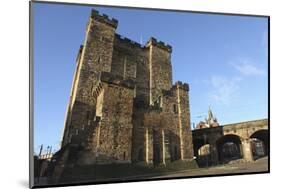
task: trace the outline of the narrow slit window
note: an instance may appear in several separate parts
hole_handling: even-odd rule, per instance
[[[177,105],[175,103],[173,106],[173,110],[176,115],[177,113]]]

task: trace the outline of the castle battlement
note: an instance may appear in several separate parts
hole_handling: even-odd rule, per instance
[[[104,14],[98,14],[100,13],[96,10],[92,9],[91,14],[91,18],[98,21],[109,25],[115,27],[113,28],[117,28],[118,22],[118,20],[114,18],[110,18],[108,15]]]
[[[189,85],[186,83],[182,83],[181,81],[177,81],[173,86],[172,88],[178,88],[182,89],[186,91],[189,91]]]
[[[168,44],[163,43],[165,42],[159,41],[155,38],[153,37],[152,36],[146,44],[146,48],[147,47],[151,45],[157,46],[158,47],[164,50],[167,50],[168,52],[172,52],[172,46]]]
[[[144,48],[145,47],[140,44],[130,39],[119,34],[115,34],[115,38],[116,38],[124,42],[136,47],[140,48]]]

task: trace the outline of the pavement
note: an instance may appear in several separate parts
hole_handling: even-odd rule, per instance
[[[248,173],[263,173],[268,172],[268,157],[265,157],[252,162],[234,161],[234,162],[227,164],[210,167],[190,169],[178,171],[175,171],[156,173],[140,175],[135,175],[124,177],[114,178],[98,179],[94,181],[97,182],[103,182],[126,181],[135,180],[133,181],[140,180],[152,180],[162,178],[177,178],[184,177],[182,178],[195,177],[205,176],[218,175],[228,175]]]
[[[268,157],[264,157],[253,162],[249,162],[228,164],[222,165],[206,168],[202,168],[187,170],[180,171],[167,173],[166,175],[156,176],[151,177],[153,178],[166,178],[179,177],[198,176],[217,175],[226,174],[247,173],[249,173],[268,172]]]

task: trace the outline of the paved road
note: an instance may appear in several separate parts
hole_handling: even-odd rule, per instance
[[[126,181],[133,180],[139,180],[137,179],[145,180],[143,179],[148,180],[160,178],[170,178],[177,177],[175,178],[184,177],[201,176],[214,175],[229,174],[242,173],[267,172],[268,170],[268,158],[266,157],[255,161],[251,163],[242,163],[238,161],[238,163],[236,162],[229,164],[221,165],[213,167],[192,169],[179,171],[168,172],[159,174],[152,174],[140,175],[134,176],[134,175],[127,177],[107,179],[101,179],[97,181],[101,182],[118,181],[122,180]]]
[[[185,176],[183,177],[190,176],[202,176],[207,175],[226,174],[241,173],[260,172],[264,172],[268,171],[268,159],[267,157],[258,160],[252,163],[241,163],[222,165],[214,167],[207,168],[203,168],[188,170],[181,171],[170,173],[166,175],[158,176],[154,176],[151,178],[163,178],[180,177]]]

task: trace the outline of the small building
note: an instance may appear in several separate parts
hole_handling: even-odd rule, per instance
[[[219,125],[219,124],[216,117],[214,116],[210,107],[209,106],[208,114],[208,118],[205,118],[205,121],[201,121],[197,124],[195,129],[210,128],[214,127],[218,127]]]

